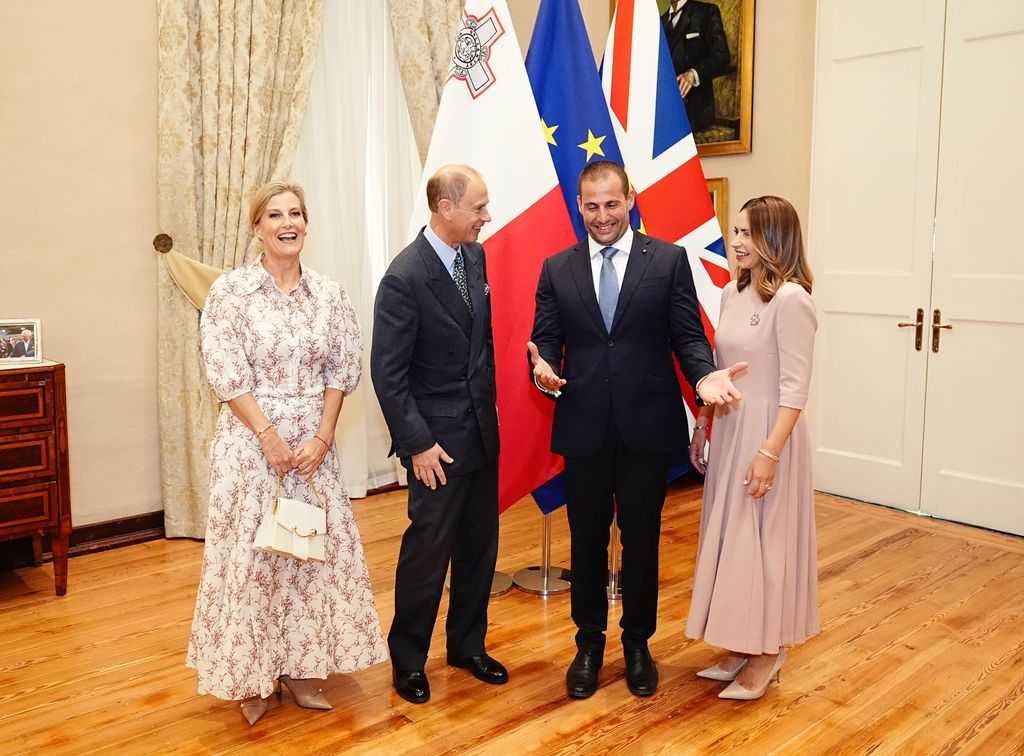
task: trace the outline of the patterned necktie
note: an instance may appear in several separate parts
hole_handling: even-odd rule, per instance
[[[604,258],[599,277],[598,297],[599,305],[607,331],[610,333],[616,308],[619,291],[619,284],[615,268],[612,259],[619,250],[612,247],[606,247],[600,251]]]
[[[473,314],[473,309],[468,288],[464,260],[461,249],[456,252],[453,268],[453,280],[468,308],[471,315]]]

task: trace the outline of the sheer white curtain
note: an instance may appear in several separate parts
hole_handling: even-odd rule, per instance
[[[369,371],[373,300],[377,285],[392,257],[405,246],[413,199],[420,180],[421,166],[412,131],[393,43],[388,3],[362,0],[330,0],[325,11],[319,55],[315,65],[307,112],[291,176],[305,187],[311,216],[303,259],[312,268],[340,281],[352,300],[364,332],[363,380],[356,392],[345,401],[336,437],[345,482],[351,497],[365,496],[367,490],[398,481],[399,465],[387,456],[391,440],[371,386]]]

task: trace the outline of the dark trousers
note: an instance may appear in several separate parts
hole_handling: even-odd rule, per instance
[[[596,455],[584,458],[565,458],[565,484],[571,541],[571,616],[577,627],[576,642],[579,648],[603,651],[608,610],[607,591],[610,527],[617,508],[618,525],[621,534],[622,644],[627,649],[644,648],[656,629],[658,594],[659,549],[661,514],[665,497],[669,455],[639,456],[631,453],[622,441],[612,421],[604,443]]]
[[[447,484],[433,491],[410,475],[408,511],[410,523],[403,536],[396,572],[395,613],[388,639],[393,668],[403,671],[422,670],[427,657],[449,563],[451,567],[450,593],[446,629],[448,654],[462,657],[483,654],[487,625],[487,606],[495,568],[498,540],[497,461],[472,473],[447,478]]]

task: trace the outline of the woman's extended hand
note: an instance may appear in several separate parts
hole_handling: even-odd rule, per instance
[[[707,431],[707,426],[695,426],[689,449],[690,462],[696,470],[702,474],[706,473],[707,459],[706,453]]]
[[[329,445],[318,436],[315,435],[302,443],[295,452],[295,466],[301,475],[307,478],[312,476],[322,463],[329,450]]]
[[[295,455],[274,428],[270,428],[258,437],[264,455],[270,465],[278,476],[283,476],[296,467],[296,459]]]

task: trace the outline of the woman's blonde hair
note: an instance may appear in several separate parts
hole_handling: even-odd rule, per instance
[[[769,302],[784,283],[794,281],[811,294],[813,277],[806,259],[799,218],[793,206],[785,199],[775,196],[765,196],[748,200],[741,209],[747,213],[751,245],[760,259],[760,272],[752,282],[750,269],[739,269],[737,276],[737,284],[740,291],[752,283],[762,300]]]
[[[264,184],[254,192],[251,199],[249,215],[251,227],[255,227],[265,210],[268,203],[273,197],[283,193],[292,192],[298,199],[303,217],[308,223],[308,214],[303,187],[295,182],[273,181]]]

